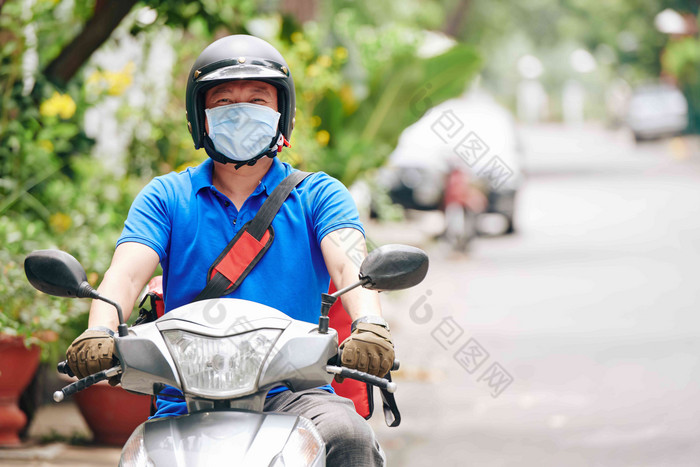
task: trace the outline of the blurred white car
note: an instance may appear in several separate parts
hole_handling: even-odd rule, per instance
[[[409,209],[431,210],[444,209],[450,200],[448,177],[456,171],[463,172],[471,184],[477,185],[488,199],[486,208],[475,212],[494,213],[502,215],[506,219],[505,233],[512,233],[516,192],[522,180],[521,165],[521,152],[516,135],[514,119],[511,113],[483,90],[473,90],[461,97],[449,100],[431,109],[417,122],[404,130],[387,165],[379,174],[378,181],[388,192],[393,202],[398,203]],[[475,205],[479,200],[470,195]]]
[[[682,92],[673,86],[666,84],[642,85],[634,91],[627,107],[626,122],[633,133],[636,141],[680,134],[688,126],[688,104]]]

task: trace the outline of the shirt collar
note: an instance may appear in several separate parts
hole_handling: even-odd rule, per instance
[[[271,166],[261,180],[261,184],[267,195],[269,196],[272,192],[290,172],[289,168],[276,157],[273,158]]]
[[[213,160],[209,158],[193,169],[190,176],[194,192],[197,193],[202,189],[206,187],[211,187],[213,184]]]
[[[260,183],[269,197],[271,193],[288,174],[292,170],[276,157],[273,158],[271,166],[263,177]],[[197,193],[203,188],[213,186],[213,160],[209,158],[193,169],[191,173],[191,180],[194,192]],[[259,191],[257,188],[254,193]]]

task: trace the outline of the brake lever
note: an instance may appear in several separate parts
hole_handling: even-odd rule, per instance
[[[75,377],[74,373],[72,371],[69,366],[67,361],[62,361],[57,364],[57,371],[60,373],[67,375],[71,377]]]
[[[341,376],[341,377],[353,379],[374,385],[391,393],[394,393],[397,389],[396,383],[392,382],[387,379],[378,377],[358,370],[332,365],[327,365],[325,370],[329,373]]]

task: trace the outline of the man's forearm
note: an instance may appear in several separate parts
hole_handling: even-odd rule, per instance
[[[139,294],[156,269],[159,259],[157,253],[149,247],[138,243],[124,242],[117,247],[111,263],[98,290],[103,296],[117,302],[122,308],[125,320],[128,319]],[[118,324],[118,316],[115,307],[101,301],[93,300],[90,311],[89,326],[106,326],[116,331]]]
[[[352,249],[358,249],[367,255],[364,237],[360,231],[350,228],[330,232],[322,242],[321,246],[329,273],[338,290],[356,283],[359,278],[359,267],[347,253]],[[374,315],[381,316],[380,302],[378,292],[358,287],[342,295],[341,299],[345,309],[353,320],[368,315]]]
[[[133,283],[127,277],[112,273],[109,269],[105,274],[104,279],[98,289],[99,293],[105,297],[117,302],[122,308],[125,321],[129,318],[134,305],[143,287]],[[97,300],[93,300],[91,306],[89,318],[89,327],[100,326],[105,326],[111,329],[116,330],[119,323],[116,309],[111,305],[102,301]]]

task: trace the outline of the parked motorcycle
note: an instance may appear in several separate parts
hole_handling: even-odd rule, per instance
[[[147,420],[134,431],[122,450],[120,466],[207,466],[211,465],[282,466],[325,466],[325,444],[311,421],[299,415],[263,412],[266,394],[271,388],[283,385],[296,392],[329,384],[336,374],[375,385],[390,395],[396,390],[396,383],[363,372],[340,366],[337,332],[328,326],[328,312],[338,296],[358,286],[380,291],[404,289],[420,283],[428,271],[428,257],[421,249],[400,245],[386,245],[371,252],[361,265],[358,282],[332,294],[323,294],[321,314],[318,325],[296,320],[268,306],[240,299],[224,298],[199,301],[171,311],[154,322],[128,328],[118,304],[94,290],[88,283],[82,266],[70,254],[56,250],[42,250],[31,253],[25,260],[25,270],[30,283],[39,290],[55,296],[99,299],[115,306],[120,322],[115,343],[116,366],[74,382],[53,395],[57,401],[100,381],[119,375],[124,389],[134,393],[157,395],[168,385],[182,390],[188,409],[188,415]],[[66,362],[60,362],[59,370],[68,371]]]

